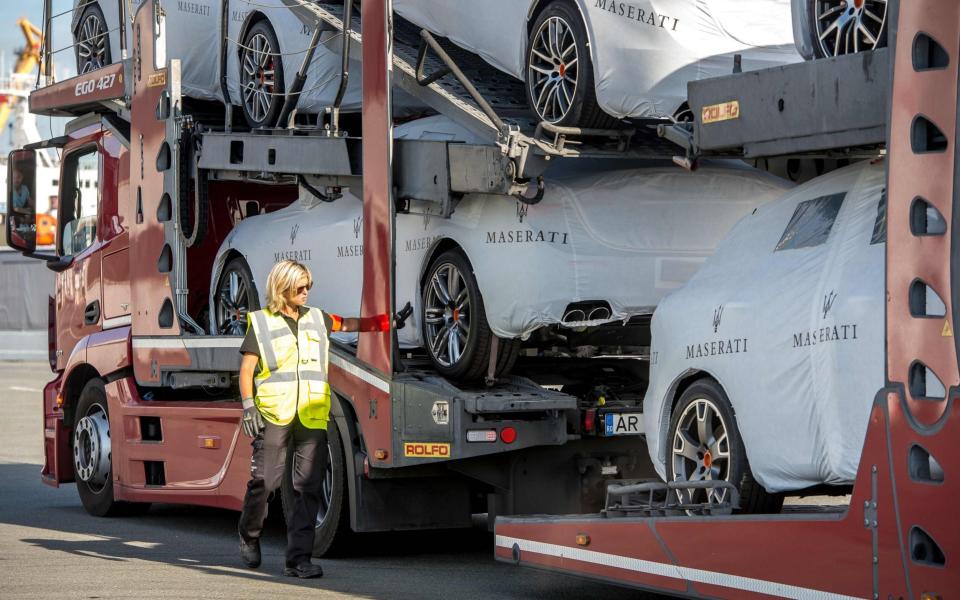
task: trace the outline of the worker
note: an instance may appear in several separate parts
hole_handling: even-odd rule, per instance
[[[270,496],[279,486],[289,460],[291,464],[293,497],[284,502],[287,537],[285,575],[303,578],[322,577],[322,567],[311,561],[322,484],[327,466],[327,425],[330,409],[330,390],[327,380],[329,337],[330,332],[383,331],[390,329],[386,315],[372,318],[343,318],[305,305],[314,280],[307,267],[297,261],[285,260],[274,265],[266,280],[267,308],[248,314],[247,334],[241,346],[240,388],[243,410],[241,425],[244,433],[253,439],[251,471],[239,524],[241,559],[247,567],[256,568],[261,564],[260,538]]]

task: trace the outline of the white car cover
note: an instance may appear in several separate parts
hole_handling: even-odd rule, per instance
[[[220,45],[221,1],[217,0],[162,0],[161,5],[166,13],[165,28],[167,59],[180,59],[182,89],[185,96],[201,99],[223,101],[220,80]],[[227,71],[229,92],[234,105],[242,102],[239,87],[239,52],[241,30],[250,12],[257,11],[267,17],[277,35],[284,61],[284,78],[286,89],[290,89],[310,42],[317,17],[312,14],[310,5],[297,0],[229,0]],[[310,65],[298,108],[306,112],[317,112],[332,104],[336,94],[341,70],[340,32],[323,32]],[[347,92],[341,106],[343,110],[359,110],[361,78],[359,52],[352,52],[350,77]],[[99,0],[98,4],[111,28],[110,39],[111,55],[116,62],[120,55],[119,34],[115,30],[119,25],[118,6],[116,0]],[[129,19],[127,25],[128,47],[132,48],[133,35]],[[76,8],[84,5],[91,0],[74,0]],[[76,9],[74,23],[74,30],[82,12]],[[134,0],[132,5],[134,12],[143,0]],[[166,65],[165,59],[156,68]]]
[[[655,312],[652,327],[652,360],[649,386],[644,403],[645,428],[650,456],[663,478],[671,445],[667,435],[677,383],[699,371],[718,380],[732,404],[754,478],[770,492],[798,489],[821,483],[846,484],[855,478],[874,394],[884,386],[884,287],[885,207],[880,206],[886,179],[883,164],[860,163],[807,182],[773,203],[762,206],[738,223],[714,254],[684,287],[665,298]]]
[[[595,88],[599,105],[607,113],[616,117],[659,118],[672,116],[687,98],[686,82],[732,73],[735,54],[742,54],[742,70],[752,70],[799,61],[792,30],[790,0],[575,0],[587,26],[592,55]],[[528,20],[535,0],[394,0],[394,10],[406,19],[475,53],[497,68],[519,79],[524,79]]]
[[[396,306],[409,301],[418,309],[420,276],[436,239],[455,240],[470,260],[482,294],[490,329],[503,338],[525,337],[543,325],[560,323],[568,303],[591,300],[608,300],[612,310],[610,318],[590,324],[623,320],[638,314],[649,314],[665,294],[683,284],[712,252],[727,230],[744,214],[783,193],[790,184],[750,168],[705,167],[692,174],[674,166],[607,170],[587,169],[583,161],[575,161],[548,172],[545,198],[532,207],[507,196],[465,195],[449,219],[399,213],[396,220]],[[311,303],[344,316],[359,312],[362,270],[362,200],[348,190],[334,203],[319,203],[304,191],[300,201],[280,211],[243,220],[229,235],[220,250],[212,278],[213,291],[228,252],[235,249],[246,258],[256,282],[262,282],[275,261],[290,258],[304,262],[312,271],[317,282],[311,293]],[[396,128],[396,138],[469,140],[468,134],[442,117],[430,117]],[[420,346],[420,330],[415,311],[411,322],[398,333],[401,345]]]

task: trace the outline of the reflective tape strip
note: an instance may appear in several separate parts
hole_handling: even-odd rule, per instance
[[[287,335],[293,335],[293,334],[289,327],[286,326],[281,329],[277,329],[269,330],[267,336],[271,341],[278,339]]]
[[[305,370],[301,370],[300,375],[301,379],[315,381],[325,382],[326,379],[321,371]]]
[[[770,581],[650,561],[612,554],[505,536],[496,535],[496,546],[511,550],[515,545],[523,552],[528,552],[636,572],[736,589],[774,596],[803,600],[859,600],[858,597],[844,595]]]
[[[298,377],[296,372],[280,372],[272,371],[268,377],[258,382],[259,386],[265,383],[284,383],[297,381]]]
[[[371,385],[385,392],[390,393],[390,382],[351,363],[336,354],[330,353],[330,363]]]
[[[261,331],[269,335],[270,329],[266,317],[263,311],[257,311],[253,313],[255,329],[263,357],[264,362],[268,370],[272,372],[278,369],[278,362],[273,348],[271,339],[261,339]]]

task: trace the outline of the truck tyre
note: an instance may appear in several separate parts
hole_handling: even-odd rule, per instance
[[[240,50],[240,71],[239,76],[243,114],[251,129],[275,126],[285,99],[285,85],[283,63],[278,40],[272,27],[266,19],[261,19],[252,25],[244,37]]]
[[[549,3],[539,15],[530,29],[526,51],[525,89],[529,106],[537,119],[561,126],[572,126],[596,128],[608,128],[617,126],[618,120],[602,111],[597,102],[593,72],[586,28],[577,6],[571,0],[556,0]]]
[[[82,390],[75,410],[72,443],[77,488],[82,503],[86,511],[93,516],[106,517],[145,512],[149,507],[149,503],[127,503],[114,500],[112,469],[112,455],[107,400],[103,380],[97,378],[89,381]]]
[[[442,376],[455,380],[468,381],[480,379],[487,373],[493,335],[486,319],[482,297],[470,263],[460,249],[446,251],[431,262],[421,293],[420,319],[424,344],[433,365]],[[496,378],[506,374],[515,361],[519,350],[519,340],[501,339],[495,374]]]
[[[333,418],[328,423],[327,435],[328,441],[328,463],[321,496],[321,502],[316,524],[313,556],[320,557],[341,555],[348,551],[353,533],[350,526],[350,513],[346,462],[338,426]],[[292,477],[292,461],[288,461],[281,487],[281,497],[285,513],[288,509],[293,490]]]
[[[870,50],[886,46],[887,42],[887,0],[864,0],[856,2],[849,2],[845,0],[804,0],[809,22],[805,28],[809,44],[813,48],[815,58],[824,58]]]
[[[217,293],[214,299],[214,307],[213,314],[216,326],[216,334],[223,335],[245,335],[247,324],[247,313],[260,309],[259,298],[250,268],[243,257],[236,257],[229,261],[221,274],[217,287]]]
[[[81,75],[113,63],[111,59],[109,29],[102,11],[97,3],[89,3],[83,10],[77,28],[74,33],[76,60],[77,58],[77,73]]]
[[[722,387],[715,381],[705,378],[697,381],[685,390],[673,411],[667,440],[668,448],[666,469],[668,481],[724,480],[733,483],[740,492],[739,513],[777,513],[783,505],[783,495],[769,493],[753,478],[733,409]],[[691,490],[677,493],[682,503],[701,503],[727,500],[725,490],[717,491]]]

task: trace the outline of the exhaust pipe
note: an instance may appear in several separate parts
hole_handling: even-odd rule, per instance
[[[586,320],[586,314],[583,310],[579,309],[573,309],[565,313],[562,318],[562,322],[567,323],[572,323],[581,322]]]
[[[592,321],[597,320],[605,320],[610,318],[611,313],[610,309],[605,306],[599,306],[590,311],[588,316],[588,320]]]

